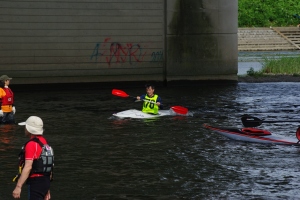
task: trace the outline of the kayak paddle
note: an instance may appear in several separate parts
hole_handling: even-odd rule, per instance
[[[127,94],[127,93],[121,90],[115,89],[113,89],[112,92],[113,95],[125,98],[128,97],[134,97]]]
[[[172,106],[171,108],[175,113],[182,114],[184,115],[188,113],[188,109],[184,107],[180,106]],[[112,92],[113,95],[125,98],[127,97],[131,97],[135,98],[136,97],[132,96],[129,95],[125,92],[121,90],[115,89],[113,89]],[[144,101],[148,102],[153,103],[153,102],[143,99],[143,101]]]
[[[300,122],[300,120],[294,120],[296,121],[290,120],[286,120],[272,121],[262,120],[256,117],[255,117],[248,115],[243,115],[241,118],[241,120],[244,126],[247,127],[255,127],[261,125],[263,123],[269,123],[286,122]]]
[[[112,94],[120,97],[125,97],[123,98],[129,97],[136,98],[136,97],[128,95],[127,93],[121,90],[115,89],[113,89],[112,92]],[[144,99],[142,100],[150,103],[154,103],[154,102],[147,100]],[[138,99],[137,101],[139,101]]]
[[[186,114],[188,113],[188,109],[184,107],[180,106],[172,106],[171,109],[175,112],[179,114],[187,115]]]

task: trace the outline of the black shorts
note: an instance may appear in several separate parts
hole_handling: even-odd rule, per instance
[[[50,188],[50,177],[48,176],[39,176],[41,177],[28,178],[27,182],[28,186],[28,199],[31,200],[44,200],[44,198]]]

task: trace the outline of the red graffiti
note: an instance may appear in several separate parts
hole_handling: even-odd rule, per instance
[[[134,44],[130,43],[122,44],[118,42],[110,42],[111,38],[106,38],[103,43],[97,43],[91,56],[91,60],[95,59],[96,62],[101,62],[101,58],[104,57],[106,62],[109,66],[113,63],[123,63],[127,62],[131,64],[134,62],[139,62],[143,61],[144,57],[145,56],[147,52],[142,48],[140,44]]]

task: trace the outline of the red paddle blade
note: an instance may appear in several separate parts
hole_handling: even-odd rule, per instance
[[[114,89],[113,88],[112,93],[113,95],[121,97],[129,97],[129,95],[123,91],[122,90]]]
[[[296,137],[300,142],[300,128],[299,126],[296,132]]]
[[[188,109],[184,107],[180,106],[175,106],[171,107],[172,110],[177,113],[182,114],[184,115],[188,113]]]

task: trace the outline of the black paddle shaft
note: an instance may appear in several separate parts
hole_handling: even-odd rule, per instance
[[[290,120],[284,120],[272,121],[262,120],[256,117],[253,117],[249,115],[243,115],[241,118],[241,120],[244,126],[247,127],[254,127],[259,126],[263,123],[271,123],[288,122],[300,122],[300,120],[294,120],[296,121]]]

